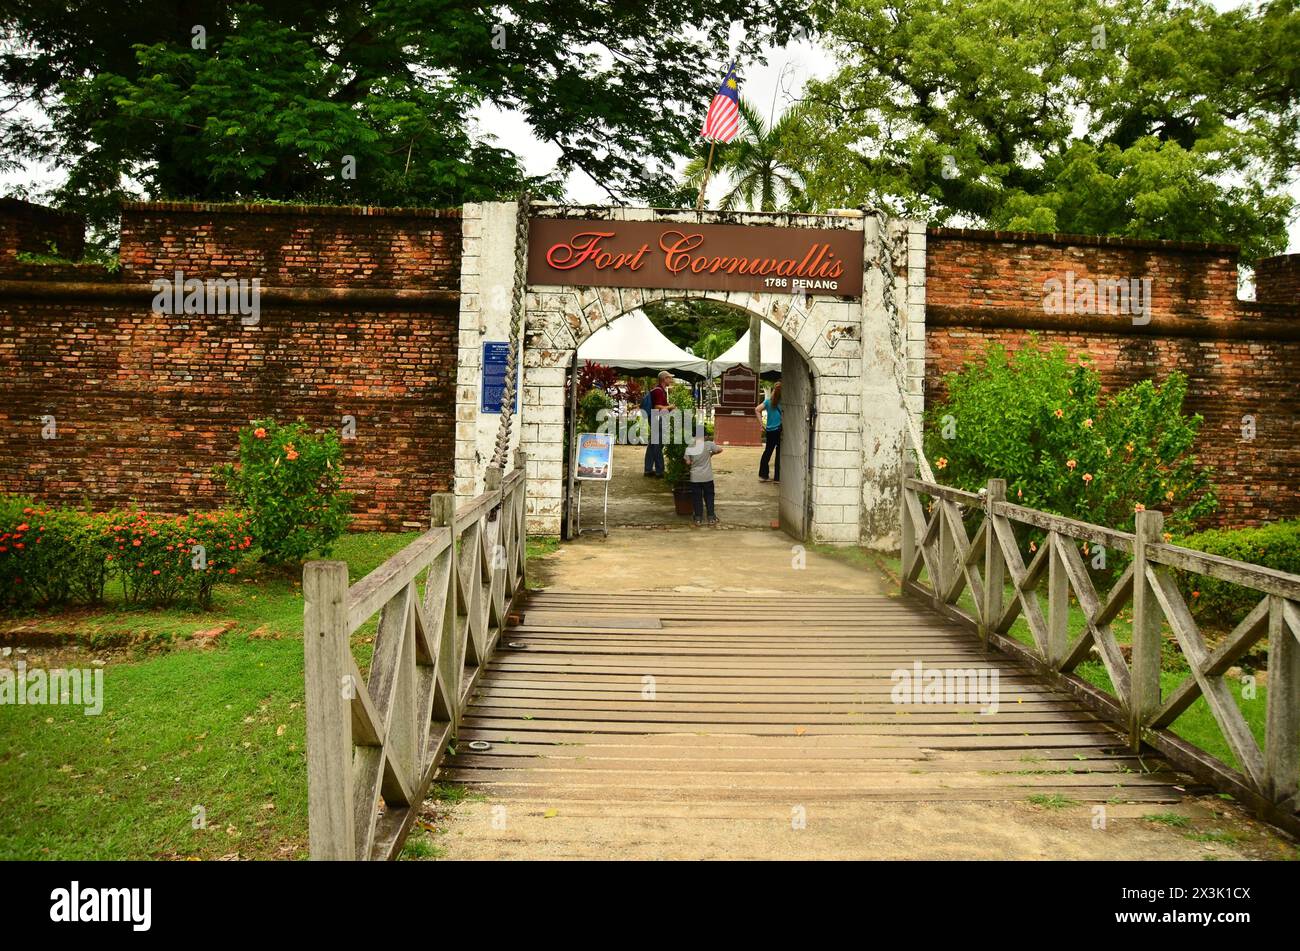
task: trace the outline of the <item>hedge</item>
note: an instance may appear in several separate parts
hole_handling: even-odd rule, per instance
[[[124,599],[131,604],[168,605],[189,602],[205,608],[210,605],[214,585],[235,575],[253,542],[243,513],[222,511],[165,517],[139,511],[114,510],[98,513],[83,509],[41,505],[30,498],[0,495],[0,607],[47,607],[66,604],[93,605],[103,601],[108,584],[120,584]]]
[[[1248,528],[1208,530],[1177,540],[1181,546],[1294,574],[1300,574],[1300,520],[1289,520]],[[1184,573],[1182,582],[1196,615],[1216,624],[1233,625],[1258,603],[1262,595],[1254,590],[1201,575]]]

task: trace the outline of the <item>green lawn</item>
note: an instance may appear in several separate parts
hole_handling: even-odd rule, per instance
[[[94,717],[68,706],[0,706],[0,859],[140,859],[162,857],[302,858],[306,856],[306,804],[301,589],[299,576],[264,573],[218,589],[212,611],[126,609],[112,602],[100,610],[69,615],[0,618],[0,628],[24,627],[47,633],[73,631],[98,644],[135,644],[105,669],[103,714]],[[412,539],[415,534],[357,534],[344,537],[331,557],[348,562],[351,580],[359,579]],[[228,620],[235,626],[212,647],[199,647],[188,637]],[[374,621],[353,637],[359,661],[367,661]],[[528,545],[531,558],[553,549],[545,539]],[[194,828],[201,813],[207,828]]]

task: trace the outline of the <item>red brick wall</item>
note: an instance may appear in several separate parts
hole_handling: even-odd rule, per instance
[[[1261,302],[1268,302],[1296,306],[1300,306],[1300,253],[1266,258],[1257,263],[1255,273],[1256,299]]]
[[[159,277],[171,279],[178,268],[188,277],[230,276],[261,279],[268,286],[458,289],[461,231],[459,210],[424,210],[290,206],[225,205],[155,202],[127,204],[122,213],[120,257],[125,278],[147,282]]]
[[[0,263],[11,263],[18,252],[46,255],[55,255],[73,260],[79,259],[84,251],[84,220],[78,216],[61,212],[14,198],[0,198]]]
[[[1073,355],[1087,356],[1109,391],[1146,378],[1163,379],[1172,369],[1182,370],[1190,380],[1186,408],[1206,418],[1196,451],[1214,471],[1221,502],[1215,525],[1251,524],[1300,515],[1300,397],[1296,376],[1300,363],[1300,308],[1250,304],[1236,299],[1236,251],[1220,246],[1125,241],[1120,239],[1033,236],[931,228],[927,246],[926,404],[943,397],[942,375],[981,355],[989,342],[997,341],[1012,350],[1024,345],[1032,329],[1045,345],[1063,344]],[[1150,323],[1136,327],[1126,315],[1045,315],[1043,306],[1044,282],[1069,270],[1081,277],[1150,277],[1153,291]],[[1242,416],[1255,417],[1255,439],[1243,439]]]
[[[135,502],[163,512],[212,507],[227,503],[211,468],[235,458],[238,428],[255,418],[304,419],[316,428],[340,429],[343,415],[356,417],[356,440],[344,442],[347,489],[354,493],[354,528],[393,530],[427,525],[429,494],[451,489],[457,320],[455,295],[430,293],[424,301],[398,300],[395,293],[459,285],[459,217],[431,211],[369,216],[325,209],[271,214],[236,212],[233,225],[209,207],[197,212],[146,207],[124,213],[123,247],[131,266],[89,288],[81,269],[0,268],[0,280],[29,279],[31,292],[5,291],[0,300],[0,491],[28,492],[46,499],[109,505]],[[264,277],[260,321],[243,327],[237,317],[154,315],[147,280],[180,267],[188,276]],[[323,304],[301,299],[301,288],[386,289]],[[56,417],[58,438],[42,440],[40,416]],[[247,225],[249,238],[240,244],[238,227]],[[345,245],[355,225],[356,248]],[[300,288],[277,296],[275,287]]]

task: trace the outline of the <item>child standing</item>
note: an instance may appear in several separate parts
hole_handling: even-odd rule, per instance
[[[701,435],[696,437],[694,443],[685,450],[684,457],[690,468],[690,485],[695,526],[701,526],[706,509],[709,525],[716,526],[720,523],[715,512],[715,496],[714,475],[711,462],[713,456],[723,451],[717,444]]]

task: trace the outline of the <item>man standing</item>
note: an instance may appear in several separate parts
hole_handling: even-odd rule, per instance
[[[662,413],[670,408],[668,400],[668,390],[672,383],[672,376],[667,370],[659,372],[657,385],[649,393],[650,433],[644,461],[644,475],[648,477],[662,477],[664,473],[664,461],[662,435]]]

